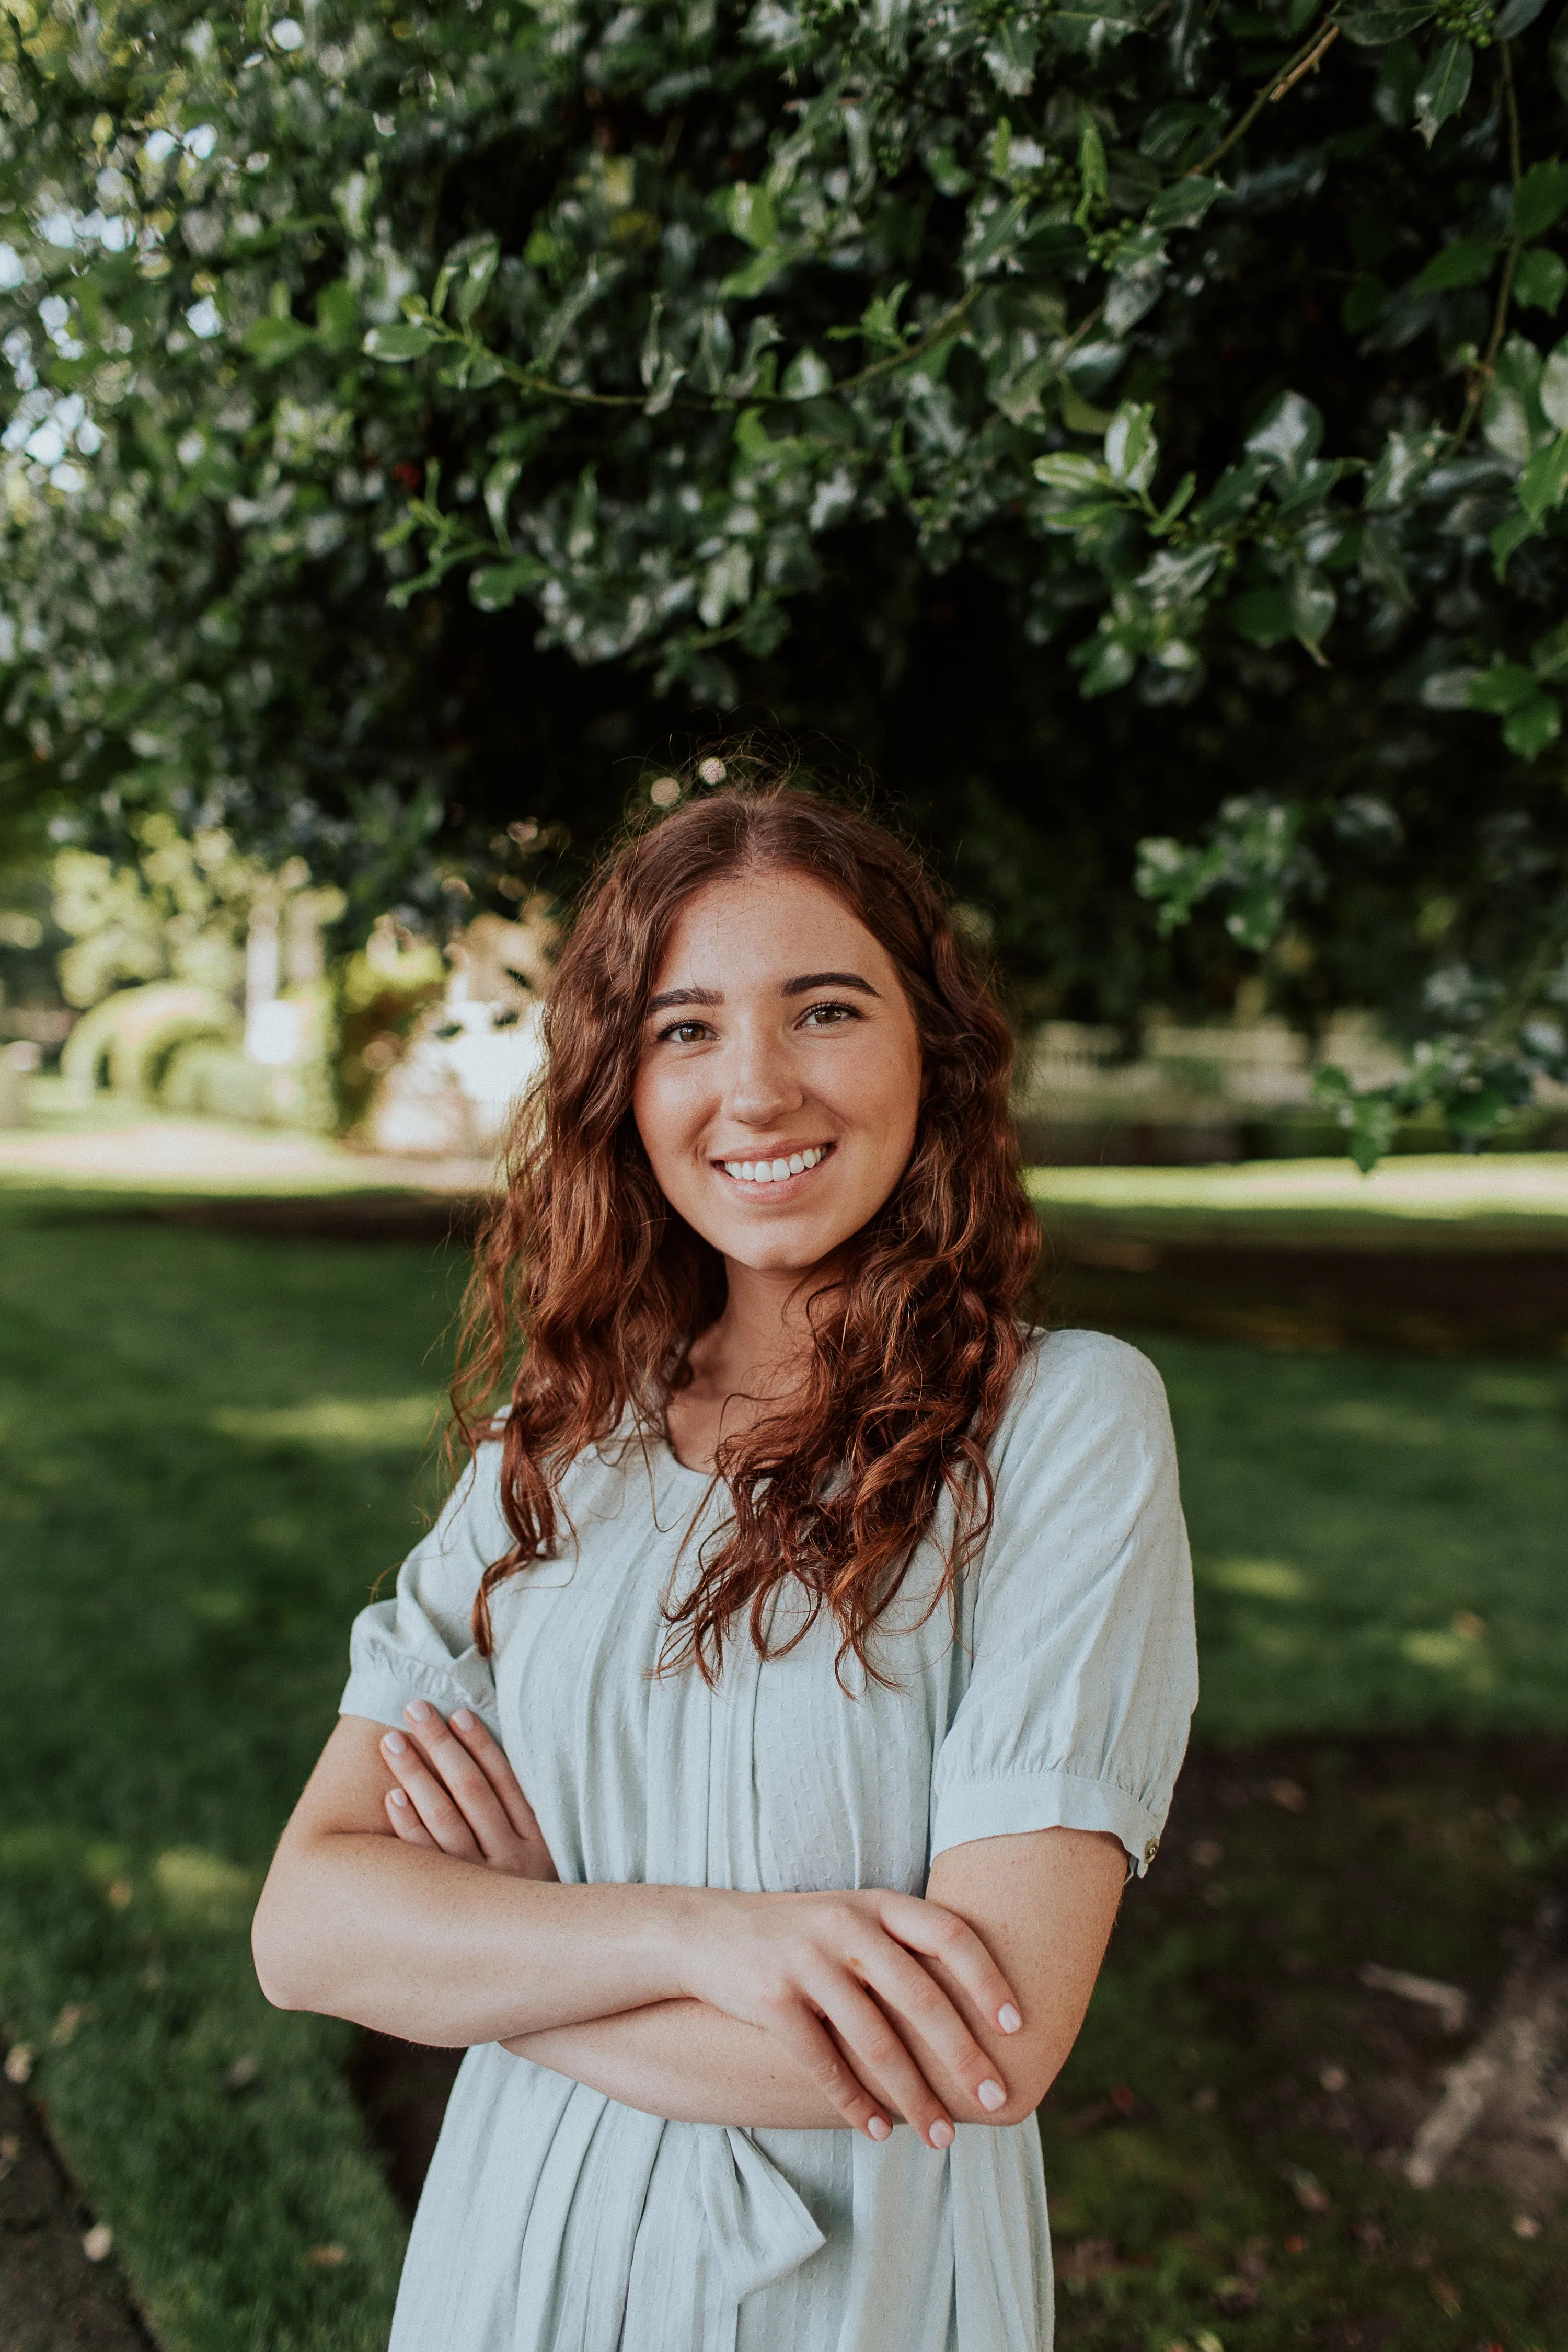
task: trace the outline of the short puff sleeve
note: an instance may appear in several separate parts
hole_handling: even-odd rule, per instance
[[[1151,1362],[1132,1348],[1098,1333],[1059,1332],[1037,1338],[993,1455],[996,1489],[993,1527],[975,1575],[970,1680],[934,1760],[931,1853],[982,1838],[1060,1826],[1114,1833],[1142,1876],[1157,1848],[1184,1749],[1197,1687],[1190,1559],[1179,1496],[1173,1437],[1163,1383]]]
[[[475,1596],[486,1568],[509,1549],[512,1539],[501,1511],[500,1491],[500,1445],[481,1445],[430,1531],[408,1556],[399,1571],[395,1596],[368,1605],[356,1616],[350,1634],[351,1672],[339,1711],[397,1727],[410,1700],[424,1697],[446,1717],[464,1706],[476,1712],[497,1740],[500,1736],[490,1663],[474,1644],[471,1620]]]

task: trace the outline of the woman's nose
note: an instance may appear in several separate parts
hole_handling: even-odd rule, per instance
[[[743,1125],[762,1126],[773,1123],[801,1105],[805,1097],[784,1042],[762,1035],[738,1038],[726,1090],[726,1110]]]

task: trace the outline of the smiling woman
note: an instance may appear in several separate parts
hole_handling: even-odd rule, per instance
[[[520,1112],[504,1199],[481,1245],[456,1422],[474,1457],[437,1528],[356,1624],[342,1717],[281,1843],[255,1924],[257,1965],[270,1998],[468,2051],[415,2226],[392,2342],[404,2352],[1042,2352],[1051,2337],[1050,2262],[1039,2142],[1030,2119],[1078,2034],[1128,1868],[1155,1853],[1194,1697],[1189,1572],[1163,1391],[1142,1357],[1099,1335],[1029,1333],[1016,1315],[1037,1238],[1007,1125],[1008,1030],[915,858],[866,819],[781,783],[696,796],[621,849],[588,896],[557,968],[542,1076]]]

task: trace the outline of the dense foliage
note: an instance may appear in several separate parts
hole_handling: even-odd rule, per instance
[[[1568,41],[1531,0],[1384,6],[1146,0],[609,8],[602,0],[476,0],[392,14],[335,0],[290,15],[4,0],[0,279],[11,373],[6,578],[0,641],[19,754],[95,823],[153,798],[336,870],[366,906],[438,878],[516,897],[552,825],[492,831],[521,808],[591,835],[614,812],[613,752],[651,736],[660,690],[714,711],[755,702],[863,740],[991,918],[1003,957],[1035,1005],[1125,1017],[1152,988],[1223,1002],[1258,953],[1279,1001],[1310,1023],[1343,999],[1378,1003],[1417,1047],[1403,1087],[1344,1111],[1369,1152],[1401,1108],[1437,1097],[1464,1133],[1484,1134],[1542,1071],[1568,1076],[1568,845],[1559,731],[1568,670],[1568,335],[1559,344]],[[592,790],[572,762],[602,725]]]

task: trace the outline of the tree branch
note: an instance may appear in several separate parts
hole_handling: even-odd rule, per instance
[[[1185,176],[1206,175],[1216,163],[1240,140],[1268,104],[1277,102],[1309,72],[1315,69],[1340,33],[1337,22],[1318,26],[1304,46],[1286,64],[1273,80],[1258,92],[1253,102],[1222,141],[1211,152],[1189,168]]]

